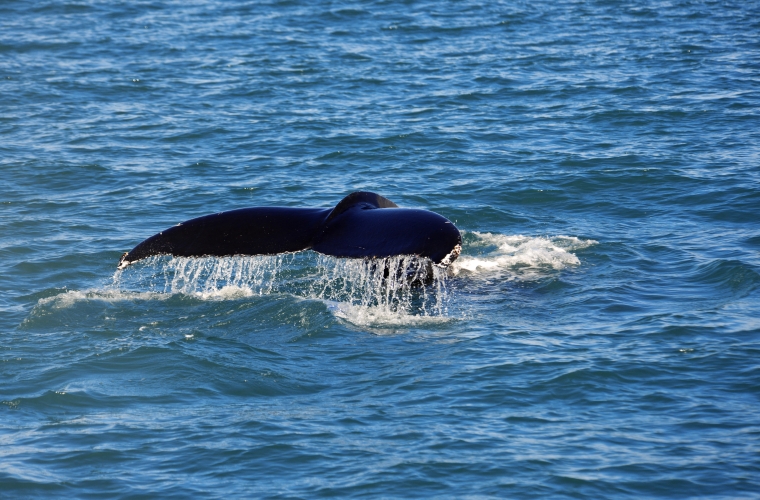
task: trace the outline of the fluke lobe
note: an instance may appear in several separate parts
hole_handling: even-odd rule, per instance
[[[326,255],[353,258],[381,258],[402,255],[413,255],[430,259],[435,264],[444,267],[452,263],[461,252],[461,236],[454,224],[439,214],[424,210],[398,208],[396,204],[377,194],[370,192],[356,192],[347,196],[333,208],[254,207],[222,212],[188,220],[146,239],[121,257],[118,268],[122,269],[134,262],[155,255],[165,254],[186,257],[278,254],[310,249]]]

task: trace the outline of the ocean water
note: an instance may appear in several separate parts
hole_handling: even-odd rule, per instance
[[[500,497],[533,498],[760,497],[760,3],[698,0],[496,1],[191,1],[3,0],[0,11],[0,498],[121,498]],[[374,262],[326,257],[309,251],[290,255],[192,259],[156,257],[117,272],[119,256],[152,234],[195,216],[250,206],[330,207],[355,190],[375,191],[404,207],[431,209],[456,223],[465,239],[461,258],[424,287],[382,279]],[[389,263],[403,270],[406,256]]]

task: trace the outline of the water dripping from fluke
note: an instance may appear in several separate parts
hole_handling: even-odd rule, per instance
[[[478,283],[484,278],[508,281],[515,279],[539,279],[582,264],[575,252],[597,244],[594,240],[567,236],[545,237],[512,236],[487,233],[467,232],[464,239],[462,255],[451,265],[445,267],[434,264],[430,259],[409,255],[381,258],[343,258],[324,255],[311,250],[271,255],[217,257],[173,257],[166,255],[152,256],[115,273],[111,285],[103,297],[124,296],[126,301],[137,293],[150,293],[162,297],[181,295],[203,300],[235,300],[276,295],[288,295],[299,299],[321,301],[334,316],[354,324],[385,326],[398,326],[451,320],[467,309],[467,304],[455,305],[454,294],[463,300],[478,292]]]
[[[401,325],[419,322],[420,318],[446,320],[449,308],[448,269],[434,265],[430,259],[413,256],[401,256],[373,259],[336,258],[309,251],[295,253],[257,256],[211,257],[198,258],[155,256],[114,274],[112,288],[120,290],[145,290],[168,295],[181,294],[204,300],[223,300],[284,294],[302,299],[322,301],[335,316],[352,323]]]

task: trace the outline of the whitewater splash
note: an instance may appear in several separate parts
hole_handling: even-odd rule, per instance
[[[446,317],[448,310],[447,270],[436,267],[428,260],[410,256],[403,256],[381,259],[341,259],[310,252],[269,256],[241,256],[217,258],[152,257],[115,274],[112,288],[120,290],[143,290],[170,295],[183,294],[206,300],[220,300],[250,296],[286,294],[301,298],[322,301],[338,316],[352,322],[367,323],[398,322],[409,323],[409,317]]]
[[[519,235],[507,235],[487,233],[469,232],[464,235],[466,250],[452,266],[452,274],[457,275],[475,274],[480,275],[503,274],[508,273],[510,278],[525,277],[535,278],[548,270],[560,270],[581,264],[579,259],[573,252],[597,244],[595,240],[584,240],[570,236],[540,237],[531,237]]]
[[[106,301],[164,300],[177,294],[203,300],[232,300],[255,296],[288,295],[301,299],[322,301],[335,316],[357,325],[397,326],[444,321],[457,317],[465,308],[455,305],[454,295],[475,286],[468,276],[502,279],[535,278],[580,264],[580,260],[573,252],[594,245],[595,241],[566,236],[544,237],[469,232],[464,234],[462,255],[447,269],[436,267],[427,260],[411,256],[402,256],[384,259],[342,259],[323,255],[310,251],[281,255],[192,258],[161,256],[149,258],[114,274],[112,283],[102,290],[70,291],[40,300],[38,306],[45,309],[66,308],[79,301]]]

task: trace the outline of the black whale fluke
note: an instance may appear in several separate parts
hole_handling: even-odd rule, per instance
[[[165,254],[188,257],[279,254],[310,249],[323,254],[338,257],[361,258],[379,258],[403,255],[414,255],[431,259],[436,265],[447,266],[458,257],[461,247],[461,236],[455,225],[439,214],[425,210],[400,208],[388,199],[371,192],[356,192],[347,196],[333,208],[254,207],[217,213],[189,220],[146,239],[121,257],[118,268],[121,269],[136,261],[155,255]]]

